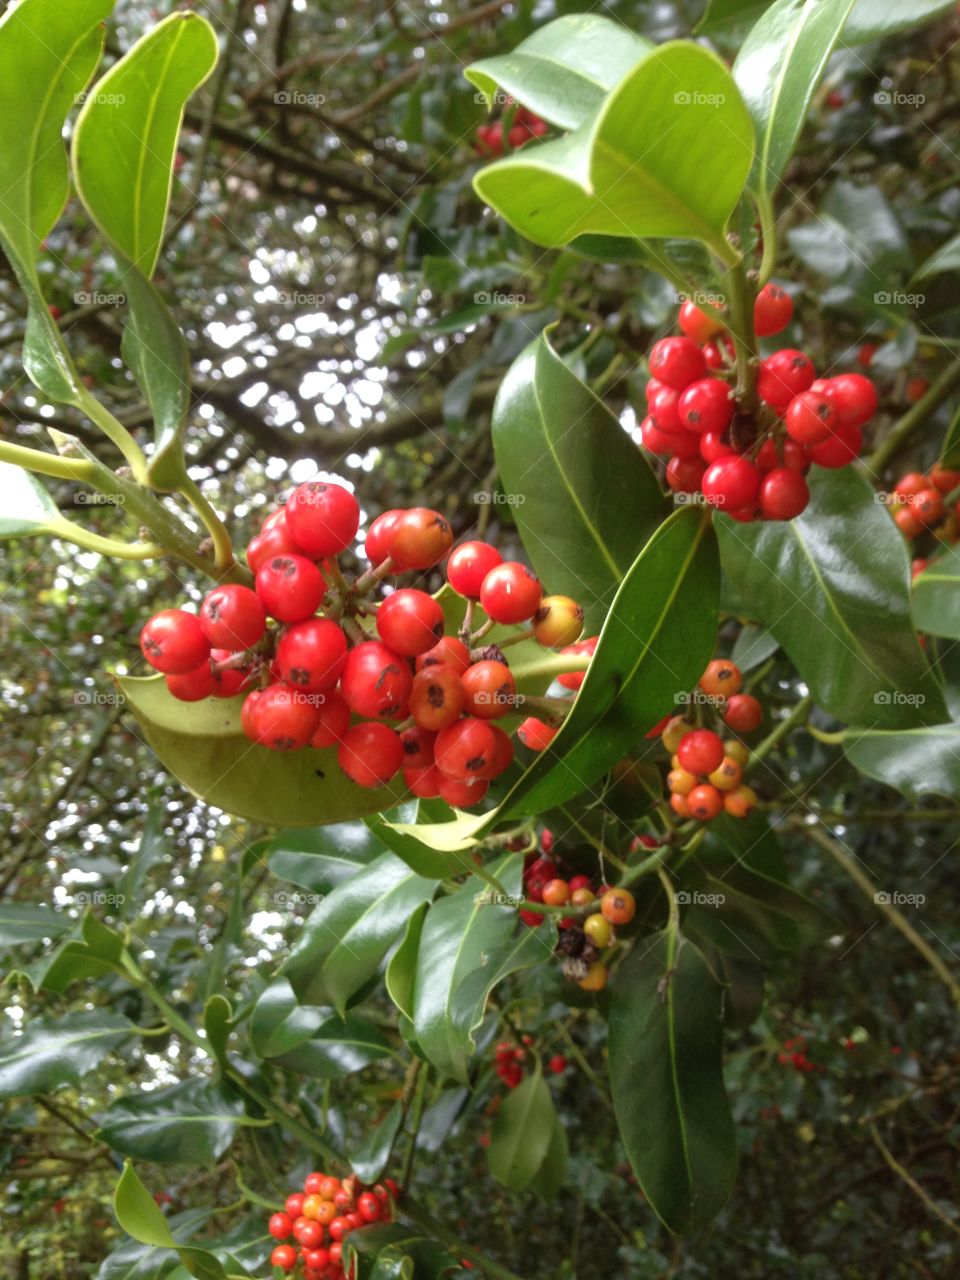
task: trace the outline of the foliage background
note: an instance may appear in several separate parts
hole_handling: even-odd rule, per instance
[[[190,340],[197,393],[187,445],[196,477],[244,539],[287,488],[320,468],[353,482],[367,514],[412,501],[446,510],[459,537],[477,528],[511,546],[510,508],[497,502],[488,417],[499,376],[547,322],[630,429],[644,376],[637,357],[671,324],[676,297],[658,276],[536,250],[483,210],[471,191],[474,129],[485,117],[461,66],[506,47],[574,4],[331,4],[297,0],[198,4],[224,35],[221,69],[189,110],[161,284]],[[770,975],[766,1013],[727,1045],[742,1164],[732,1202],[705,1236],[682,1242],[667,1237],[631,1187],[604,1094],[600,1023],[555,1005],[554,977],[541,969],[512,983],[517,1024],[572,1058],[567,1074],[550,1082],[571,1140],[573,1178],[553,1206],[506,1194],[486,1173],[481,1144],[497,1089],[482,1075],[475,1103],[437,1095],[414,1187],[438,1214],[526,1276],[947,1276],[957,1268],[957,1237],[887,1162],[872,1129],[949,1217],[956,1192],[958,1047],[949,995],[835,864],[802,833],[805,811],[832,813],[881,886],[925,895],[920,925],[947,954],[960,951],[950,891],[958,812],[932,803],[927,821],[905,821],[906,801],[857,777],[810,739],[792,739],[761,780],[766,793],[786,795],[793,825],[787,847],[795,882],[841,916],[845,941],[782,961]],[[194,802],[159,766],[113,698],[107,668],[135,668],[142,617],[199,587],[174,571],[124,566],[42,541],[5,544],[0,570],[0,708],[6,768],[0,815],[0,892],[78,915],[90,893],[103,920],[129,919],[178,1008],[194,1021],[213,965],[237,1002],[250,995],[296,936],[305,913],[256,853],[262,832]],[[820,369],[851,368],[863,340],[882,344],[875,362],[888,422],[904,410],[907,379],[940,373],[951,353],[931,330],[960,339],[952,280],[930,280],[921,308],[875,302],[907,284],[913,267],[958,230],[957,125],[952,99],[960,24],[949,11],[932,24],[836,55],[780,196],[785,254],[776,278],[794,283],[805,343]],[[134,1084],[153,1087],[191,1076],[195,1055],[175,1037],[142,1040],[74,1090],[0,1110],[0,1208],[10,1277],[132,1275],[129,1265],[102,1262],[119,1237],[109,1205],[117,1158],[94,1138],[90,1119]],[[129,425],[145,416],[119,358],[119,310],[103,301],[117,280],[75,202],[45,246],[43,280],[80,367]],[[152,1183],[172,1212],[240,1200],[237,1176],[273,1198],[293,1179],[304,1154],[248,1129],[230,1158],[205,1171],[175,1166]],[[18,370],[23,305],[9,268],[0,264],[2,432],[26,444],[55,424],[102,448],[81,420],[43,403]],[[348,1150],[387,1108],[404,1081],[384,1066],[308,1091]],[[703,6],[621,2],[602,11],[657,40],[689,33]],[[90,987],[38,997],[15,975],[5,989],[5,1031],[27,1017],[90,1007]],[[166,9],[120,0],[108,39],[108,59],[125,49]],[[149,1026],[151,1008],[105,981],[94,998]],[[788,666],[776,659],[762,681],[770,704],[797,697]],[[242,885],[245,925],[232,926],[233,869],[251,847],[254,869]],[[794,1036],[806,1036],[812,1073],[778,1060]],[[126,904],[112,903],[126,868],[139,856],[142,882]],[[211,1224],[220,1235],[259,1215],[233,1210]],[[943,431],[934,423],[915,453],[926,466]],[[76,514],[73,491],[63,487],[63,509]]]

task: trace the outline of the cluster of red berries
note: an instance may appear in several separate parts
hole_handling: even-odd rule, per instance
[[[792,1065],[796,1071],[806,1074],[816,1071],[821,1072],[825,1069],[812,1061],[807,1054],[807,1042],[805,1036],[789,1037],[783,1044],[783,1051],[777,1054],[777,1060],[780,1065]]]
[[[371,523],[364,546],[372,569],[349,583],[334,558],[354,541],[361,513],[353,494],[336,483],[308,482],[296,488],[284,507],[269,516],[246,550],[256,587],[225,583],[206,593],[197,615],[173,608],[154,615],[141,630],[141,649],[148,662],[164,675],[171,694],[186,701],[245,694],[240,717],[244,733],[253,742],[278,751],[336,747],[339,768],[360,787],[380,787],[402,771],[408,789],[419,798],[440,797],[461,809],[482,801],[490,782],[512,763],[513,741],[495,722],[517,708],[516,682],[502,651],[496,644],[470,650],[470,630],[446,636],[443,608],[434,596],[415,588],[395,588],[379,604],[368,597],[388,574],[433,569],[447,554],[447,580],[456,593],[484,610],[489,624],[529,625],[513,637],[580,655],[597,640],[575,644],[582,630],[582,609],[568,596],[545,596],[538,578],[520,562],[504,561],[494,546],[476,540],[451,548],[454,535],[440,513],[423,508],[386,511]],[[557,730],[533,717],[520,727],[521,742],[536,749],[544,747]],[[561,678],[577,688],[584,673],[575,671]]]
[[[960,471],[946,469],[936,464],[928,473],[908,472],[899,479],[893,489],[893,518],[904,537],[911,541],[929,532],[934,545],[955,542],[960,538]],[[914,577],[928,566],[926,558],[916,558],[913,563]]]
[[[494,1055],[495,1072],[509,1090],[515,1088],[523,1081],[529,1050],[534,1043],[532,1035],[523,1035],[519,1045],[509,1041],[501,1041],[495,1046]],[[566,1057],[560,1054],[554,1054],[547,1061],[547,1070],[552,1074],[564,1074],[568,1065]]]
[[[829,470],[846,466],[860,454],[863,427],[877,410],[877,395],[872,383],[861,374],[851,373],[818,380],[812,361],[804,352],[785,347],[760,362],[757,385],[761,407],[756,415],[739,412],[731,382],[735,370],[734,345],[720,318],[686,300],[680,307],[679,324],[683,335],[660,339],[651,349],[648,362],[651,377],[646,386],[647,415],[641,426],[641,442],[651,453],[668,458],[665,480],[675,493],[696,494],[737,521],[790,520],[804,511],[810,496],[805,476],[813,462]],[[768,284],[756,296],[754,312],[755,331],[761,338],[781,332],[792,320],[793,306],[790,296],[778,285]]]
[[[671,807],[679,817],[709,821],[724,813],[736,818],[745,818],[757,802],[756,792],[742,781],[743,769],[749,758],[749,750],[736,739],[724,739],[712,729],[693,726],[680,715],[667,721],[660,738],[671,759],[671,769],[667,777]],[[741,670],[729,660],[715,659],[709,664],[698,684],[697,704],[711,708],[731,730],[739,734],[754,732],[762,722],[764,709],[756,698],[741,691],[743,680]]]
[[[499,121],[481,125],[476,129],[477,148],[481,155],[499,158],[507,147],[511,150],[516,150],[533,138],[543,137],[550,130],[547,122],[523,106],[517,106],[510,123]]]
[[[280,1243],[272,1251],[271,1264],[289,1274],[301,1263],[303,1280],[350,1280],[352,1274],[345,1271],[343,1265],[343,1242],[351,1231],[380,1221],[391,1222],[397,1190],[396,1184],[390,1178],[372,1188],[366,1188],[354,1174],[342,1180],[320,1172],[311,1172],[304,1181],[303,1192],[288,1196],[283,1211],[272,1214],[268,1223],[269,1234]]]

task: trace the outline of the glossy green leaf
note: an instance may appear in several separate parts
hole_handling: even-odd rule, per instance
[[[288,1052],[273,1059],[277,1064],[300,1074],[315,1078],[326,1079],[357,1071],[391,1054],[391,1046],[384,1034],[372,1023],[353,1015],[343,1019],[335,1017],[326,1019],[311,1038]]]
[[[272,1058],[290,1051],[309,1039],[329,1016],[329,1009],[300,1005],[288,980],[282,977],[274,979],[258,998],[250,1016],[249,1031],[254,1050],[261,1058]]]
[[[527,1075],[518,1087],[509,1091],[495,1115],[487,1155],[488,1168],[493,1177],[510,1190],[518,1192],[527,1188],[540,1170],[547,1156],[557,1121],[551,1095],[538,1065],[535,1071]]]
[[[620,583],[646,541],[671,508],[645,458],[612,413],[557,355],[545,334],[534,341],[510,367],[500,387],[492,417],[493,442],[501,486],[513,503],[516,523],[532,565],[550,591],[570,595],[585,609],[584,634],[597,633]]]
[[[931,20],[954,9],[951,0],[857,0],[844,33],[844,44],[852,45],[880,39]]]
[[[176,1270],[183,1272],[176,1255],[167,1249],[143,1244],[131,1239],[126,1239],[103,1258],[95,1280],[161,1280]],[[187,1242],[198,1229],[204,1226],[211,1216],[210,1209],[192,1209],[171,1215],[166,1220],[173,1236],[180,1243]]]
[[[725,983],[724,1006],[724,1017],[725,1025],[739,1029],[751,1027],[761,1013],[765,997],[765,971],[761,965],[751,960],[746,960],[716,951],[717,967]]]
[[[297,828],[282,830],[265,842],[259,853],[259,860],[266,860],[273,874],[315,893],[326,893],[354,875],[358,869],[381,855],[384,850],[383,844],[362,821],[336,823],[311,829]]]
[[[50,908],[42,905],[5,901],[0,904],[0,947],[9,947],[56,939],[72,927],[74,923],[67,915],[56,912]]]
[[[23,350],[23,367],[32,381],[54,400],[77,404],[84,398],[82,386],[43,296],[36,264],[37,249],[60,216],[67,198],[69,183],[67,158],[62,139],[64,121],[96,68],[103,50],[104,20],[112,10],[114,0],[78,0],[65,7],[60,0],[24,0],[7,9],[0,20],[0,241],[29,303]]]
[[[62,1085],[77,1085],[86,1074],[95,1069],[106,1055],[133,1034],[134,1028],[127,1018],[103,1010],[69,1012],[58,1017],[42,1017],[31,1020],[21,1036],[6,1038],[0,1045],[0,1099],[51,1092]]]
[[[548,1203],[556,1199],[567,1178],[568,1169],[569,1147],[565,1127],[557,1114],[544,1160],[527,1188]]]
[[[913,280],[927,279],[936,275],[960,270],[960,233],[945,243],[924,261],[914,274]]]
[[[861,772],[896,789],[914,801],[928,794],[955,798],[960,797],[960,723],[946,723],[898,732],[872,730],[848,730],[844,736],[844,749],[848,759]]]
[[[496,892],[484,881],[474,875],[455,892],[439,899],[429,910],[421,933],[413,992],[413,1017],[417,1043],[425,1057],[444,1073],[466,1083],[469,1058],[475,1047],[474,1034],[482,1020],[489,995],[498,982],[512,973],[550,959],[556,939],[555,925],[548,920],[535,929],[519,926],[515,901],[498,902]],[[509,854],[489,867],[505,889],[508,899],[520,895],[521,859]]]
[[[104,946],[90,942],[84,935],[84,922],[78,922],[60,940],[53,950],[22,969],[35,991],[42,989],[60,994],[65,993],[72,984],[85,979],[105,977],[122,971],[124,955],[122,940],[115,933]]]
[[[737,664],[744,673],[751,671],[762,665],[770,657],[778,651],[779,647],[777,640],[763,628],[748,625],[743,627],[738,635],[731,653],[731,660]]]
[[[186,788],[210,805],[266,825],[281,826],[333,823],[394,806],[403,796],[403,780],[374,790],[357,787],[338,768],[335,749],[318,751],[308,748],[287,755],[251,743],[240,729],[241,698],[209,699],[194,703],[177,702],[167,690],[162,676],[141,678],[119,676],[117,683],[138,721],[144,737],[164,765]]]
[[[510,52],[481,60],[467,67],[464,74],[491,104],[498,88],[548,121],[568,130],[578,127],[600,106],[605,96],[654,46],[622,25],[595,13],[563,15],[537,29]]]
[[[960,550],[956,547],[950,547],[941,554],[913,581],[913,616],[918,629],[929,634],[960,640]]]
[[[532,242],[553,248],[565,245],[587,233],[633,238],[684,237],[702,240],[729,257],[722,233],[743,189],[753,158],[753,126],[733,79],[717,56],[689,42],[672,42],[658,47],[631,70],[595,111],[570,136],[526,148],[478,172],[473,182],[478,195]]]
[[[184,1267],[198,1280],[225,1280],[226,1273],[217,1258],[206,1250],[178,1244],[163,1213],[142,1183],[128,1160],[114,1191],[114,1212],[121,1227],[136,1241],[153,1247],[175,1249]]]
[[[385,981],[387,992],[398,1010],[409,1020],[413,1020],[413,998],[420,943],[425,918],[430,907],[430,903],[422,903],[410,917],[403,938],[391,957],[386,970]]]
[[[941,453],[941,464],[947,467],[960,467],[960,410],[958,410],[951,422]]]
[[[235,1091],[209,1081],[196,1079],[183,1081],[170,1087],[147,1091],[121,1098],[103,1115],[97,1137],[121,1155],[164,1164],[200,1165],[206,1168],[213,1168],[222,1154],[229,1148],[244,1117],[243,1101]]]
[[[750,185],[772,198],[800,133],[814,93],[855,0],[777,0],[757,22],[741,46],[732,71],[755,125],[758,147]]]
[[[63,526],[65,522],[57,506],[39,479],[30,472],[14,464],[0,461],[0,539],[56,532],[57,526]]]
[[[345,1265],[355,1269],[356,1280],[441,1280],[452,1272],[459,1271],[458,1263],[445,1248],[432,1239],[423,1235],[419,1228],[400,1223],[379,1223],[348,1235],[344,1252]]]
[[[917,641],[910,615],[909,558],[901,535],[867,480],[851,468],[831,471],[814,468],[810,478],[811,502],[804,514],[791,521],[742,525],[722,516],[717,522],[723,565],[749,612],[775,636],[820,705],[840,720],[884,728],[907,727],[946,719],[942,696]]]
[[[365,820],[367,825],[390,850],[418,875],[437,880],[471,870],[473,865],[464,855],[440,853],[417,840],[410,832],[410,825],[441,820],[450,811],[444,802],[435,799],[418,801],[415,805],[403,806],[390,814],[375,814]],[[521,668],[511,663],[516,676]],[[397,824],[408,828],[401,831]]]
[[[203,1025],[207,1040],[222,1074],[226,1071],[227,1063],[226,1053],[228,1040],[232,1030],[232,1008],[230,1003],[223,995],[215,994],[205,1000],[203,1014]]]
[[[736,1163],[735,1130],[722,1078],[722,990],[698,949],[671,929],[653,939],[639,941],[618,972],[611,994],[609,1022],[609,1071],[615,1112],[625,1149],[646,1201],[669,1230],[685,1235],[706,1226],[723,1206],[732,1188]]]
[[[694,29],[698,35],[705,34],[754,21],[770,6],[770,0],[708,0],[704,14]]]
[[[351,1169],[364,1183],[373,1184],[377,1182],[386,1168],[395,1141],[402,1125],[404,1116],[404,1106],[399,1100],[391,1108],[385,1117],[368,1132],[362,1144],[351,1153],[349,1160]]]
[[[351,996],[376,974],[389,948],[393,945],[415,908],[432,897],[438,882],[415,875],[405,863],[389,852],[358,872],[352,879],[335,889],[313,910],[281,971],[303,1003],[334,1005],[342,1015]]]
[[[87,99],[76,123],[72,152],[73,168],[78,194],[118,258],[120,284],[130,310],[123,338],[123,355],[147,401],[154,417],[155,447],[148,472],[159,488],[176,488],[186,477],[180,434],[190,402],[190,362],[185,340],[151,280],[160,250],[172,189],[174,159],[186,102],[212,71],[218,56],[217,38],[210,24],[197,14],[178,12],[158,23],[110,68]]]

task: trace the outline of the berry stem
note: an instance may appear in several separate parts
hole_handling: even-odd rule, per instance
[[[767,193],[760,193],[754,198],[760,219],[763,248],[757,283],[758,289],[763,287],[770,279],[776,262],[777,248],[776,223],[772,201]]]
[[[80,386],[77,407],[91,419],[118,449],[131,469],[138,484],[146,486],[148,482],[147,463],[142,451],[128,430],[86,388]]]
[[[960,359],[954,359],[930,386],[927,391],[892,427],[874,451],[865,461],[868,472],[875,476],[879,476],[893,457],[910,438],[927,424],[935,410],[960,386]]]
[[[179,491],[190,504],[202,522],[212,540],[214,552],[214,563],[219,570],[226,570],[235,562],[229,532],[199,488],[196,482],[188,476],[181,485]]]
[[[2,441],[0,445],[0,461],[8,462],[35,473],[80,483],[91,483],[92,473],[89,463],[82,458],[61,456],[47,453],[36,449]]]
[[[491,631],[496,624],[493,619],[488,619],[481,627],[470,635],[470,642],[471,648],[479,640]]]
[[[390,575],[393,570],[393,561],[388,557],[378,565],[368,569],[353,583],[353,595],[363,595],[370,591],[384,578]]]
[[[742,412],[754,414],[758,406],[756,386],[758,365],[753,316],[753,293],[749,286],[742,264],[737,263],[722,277],[729,296],[729,329],[734,342],[736,355],[737,381],[735,395]]]
[[[675,935],[679,932],[679,906],[674,885],[669,875],[662,867],[657,867],[657,874],[668,900],[669,914],[667,928],[669,932]]]
[[[502,640],[498,640],[498,647],[502,649],[521,642],[535,638],[534,628],[530,627],[515,633]]]
[[[47,533],[83,548],[110,557],[123,560],[147,560],[160,558],[167,554],[166,549],[155,543],[139,541],[129,543],[99,535],[68,520],[51,522],[46,528]]]
[[[463,619],[458,633],[461,641],[465,644],[469,645],[470,639],[470,635],[475,607],[475,601],[471,599],[467,600]]]
[[[779,744],[792,730],[805,721],[808,713],[813,704],[812,695],[807,695],[797,702],[790,712],[764,739],[753,751],[743,771],[744,777],[748,774],[776,748]]]

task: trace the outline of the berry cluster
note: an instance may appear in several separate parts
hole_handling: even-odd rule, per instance
[[[495,1072],[508,1089],[514,1089],[523,1081],[529,1050],[534,1043],[532,1035],[522,1035],[520,1045],[507,1041],[499,1041],[495,1047],[494,1054]],[[566,1057],[560,1054],[554,1054],[547,1061],[547,1070],[552,1074],[560,1075],[566,1071],[568,1064]]]
[[[667,458],[666,483],[677,493],[702,494],[704,500],[739,521],[790,520],[804,511],[810,496],[805,476],[812,463],[831,470],[848,465],[860,454],[863,427],[876,411],[878,397],[871,381],[856,372],[818,380],[812,361],[804,352],[786,347],[760,361],[757,384],[760,407],[756,414],[740,412],[734,396],[734,345],[720,316],[686,301],[681,305],[678,323],[683,335],[660,339],[651,349],[648,362],[651,377],[646,386],[647,415],[641,426],[641,443],[652,453]],[[760,338],[780,333],[790,322],[794,310],[790,296],[777,285],[767,284],[755,298],[754,329]]]
[[[372,1188],[366,1188],[354,1174],[342,1180],[320,1172],[311,1172],[305,1180],[302,1193],[291,1194],[286,1201],[284,1211],[272,1214],[268,1223],[269,1234],[279,1242],[271,1253],[271,1264],[289,1274],[301,1263],[303,1280],[350,1280],[342,1264],[343,1242],[351,1231],[381,1221],[391,1221],[397,1190],[396,1184],[390,1178]]]
[[[777,1060],[780,1065],[791,1065],[797,1071],[801,1073],[822,1072],[824,1068],[815,1063],[807,1054],[808,1047],[806,1038],[802,1036],[788,1038],[783,1044],[783,1051],[777,1054]]]
[[[693,726],[680,716],[669,719],[660,738],[671,759],[671,769],[667,777],[671,807],[679,817],[710,821],[723,813],[745,819],[758,800],[754,790],[742,782],[743,768],[749,758],[748,749],[736,739],[725,740],[712,729]],[[742,692],[742,674],[735,664],[727,660],[712,660],[699,682],[696,704],[713,710],[728,728],[739,734],[750,733],[759,727],[763,718],[762,705],[754,696]]]
[[[931,549],[939,544],[956,542],[960,537],[960,471],[951,470],[935,465],[928,473],[908,472],[899,479],[893,489],[893,518],[906,539],[912,541],[926,534],[930,535]],[[913,567],[915,575],[927,567],[927,560],[921,557],[914,560]]]
[[[335,558],[351,544],[359,527],[360,508],[350,492],[338,484],[313,482],[299,485],[284,507],[269,516],[246,550],[256,587],[225,583],[206,594],[197,615],[175,608],[154,615],[141,630],[141,649],[148,662],[164,675],[171,694],[185,701],[245,694],[240,717],[244,733],[253,742],[278,751],[336,747],[339,769],[360,786],[374,788],[389,782],[402,770],[407,789],[420,798],[440,797],[461,809],[482,801],[490,782],[512,763],[513,743],[496,721],[517,708],[516,682],[501,647],[470,648],[493,624],[528,626],[505,640],[532,639],[546,647],[583,656],[597,641],[577,642],[582,630],[582,609],[568,596],[545,596],[538,578],[520,562],[504,561],[494,546],[480,541],[463,542],[451,552],[453,534],[444,516],[424,508],[386,511],[371,523],[364,546],[372,568],[351,583],[344,576]],[[452,589],[467,600],[467,619],[478,602],[489,620],[471,637],[467,620],[459,635],[446,635],[444,611],[436,598],[418,588],[396,587],[378,603],[368,597],[388,574],[430,570],[449,554],[446,576]],[[557,729],[532,717],[519,727],[520,741],[536,750],[545,747]],[[561,678],[577,689],[584,673],[575,670]]]
[[[523,106],[517,106],[510,122],[499,121],[481,125],[476,129],[477,148],[480,154],[487,157],[500,157],[504,152],[505,146],[512,150],[516,150],[533,138],[543,137],[550,130],[547,122]]]

